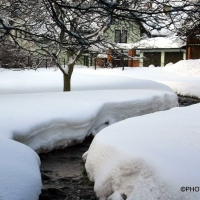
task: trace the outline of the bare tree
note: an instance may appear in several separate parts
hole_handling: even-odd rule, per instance
[[[155,29],[158,30],[165,29],[186,35],[189,34],[187,30],[194,26],[199,28],[199,15],[200,5],[199,1],[193,0],[117,0],[36,0],[0,0],[0,39],[2,42],[4,38],[10,38],[16,44],[29,51],[35,56],[43,58],[50,57],[62,71],[64,78],[64,91],[70,91],[70,82],[74,66],[83,53],[89,51],[93,47],[105,49],[111,47],[115,48],[115,43],[109,38],[109,34],[106,34],[112,24],[116,21],[126,23],[135,22],[140,23],[150,32]],[[59,58],[64,55],[67,55],[68,60],[65,67],[60,63]]]

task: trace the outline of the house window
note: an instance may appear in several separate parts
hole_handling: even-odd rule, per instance
[[[127,43],[127,30],[121,30],[123,31],[119,30],[115,30],[115,43]]]
[[[120,43],[121,39],[120,40],[121,36],[121,31],[119,30],[115,30],[115,43]]]
[[[127,43],[127,30],[122,30],[121,39],[121,43]]]

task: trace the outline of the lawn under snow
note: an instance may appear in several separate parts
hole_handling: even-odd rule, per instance
[[[200,175],[199,171],[200,161],[200,122],[200,104],[196,104],[188,107],[180,108],[174,108],[170,110],[158,112],[133,118],[127,119],[121,122],[115,124],[101,131],[94,139],[88,151],[83,157],[86,159],[86,169],[90,180],[95,182],[94,189],[98,196],[102,200],[106,199],[111,200],[122,200],[123,193],[128,197],[127,200],[195,200],[200,199]]]
[[[29,70],[25,71],[12,71],[0,69],[0,141],[0,158],[5,164],[0,165],[0,199],[7,200],[37,200],[41,187],[41,179],[39,169],[40,162],[39,158],[35,152],[45,152],[57,148],[63,148],[67,146],[81,141],[88,135],[97,133],[107,126],[128,118],[168,109],[177,106],[177,97],[171,89],[166,85],[149,80],[139,79],[134,78],[136,68],[127,68],[122,73],[121,69],[97,69],[96,71],[92,68],[79,67],[75,69],[72,80],[72,88],[73,92],[67,93],[62,93],[62,72],[49,69],[40,69],[36,71]],[[143,68],[147,75],[152,71],[157,73],[154,67],[150,72],[148,68]],[[195,79],[190,79],[195,86],[193,92],[200,86],[195,84]],[[188,86],[181,89],[186,92],[191,91]],[[169,78],[169,72],[161,72]],[[117,195],[119,197],[119,193],[114,193],[114,200]],[[162,125],[157,128],[162,131]],[[173,83],[181,79],[177,78]],[[171,132],[173,131],[173,127],[171,127]],[[110,167],[110,173],[113,173]],[[113,144],[111,139],[110,144]],[[131,128],[134,130],[135,126]]]

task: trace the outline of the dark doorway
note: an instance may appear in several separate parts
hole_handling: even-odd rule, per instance
[[[164,65],[165,65],[171,62],[174,63],[175,63],[183,59],[183,52],[165,52],[165,60]]]
[[[159,52],[144,52],[144,57],[145,57],[143,62],[143,66],[146,67],[150,66],[148,65],[152,65],[156,66],[156,67],[161,65],[161,53]]]

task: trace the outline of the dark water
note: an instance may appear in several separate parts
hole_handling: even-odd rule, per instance
[[[179,97],[179,105],[180,107],[187,106],[198,103],[200,103],[200,99],[188,97],[181,96],[177,96]]]
[[[40,154],[41,164],[41,170],[43,185],[42,191],[39,200],[96,200],[95,194],[93,190],[93,184],[87,178],[84,167],[84,163],[82,161],[82,155],[87,151],[92,140],[92,137],[88,138],[81,144],[66,148],[62,150],[55,150],[49,153],[45,154]],[[188,106],[196,103],[200,103],[200,99],[196,99],[188,97],[179,96],[179,102],[180,106]]]
[[[87,151],[92,140],[92,137],[88,137],[82,144],[80,144],[70,147],[68,147],[62,150],[55,150],[49,153],[44,154],[40,154],[41,163],[41,170],[43,185],[42,192],[38,200],[95,200],[95,194],[93,190],[93,183],[88,180],[84,167],[84,163],[82,161],[82,155]]]

